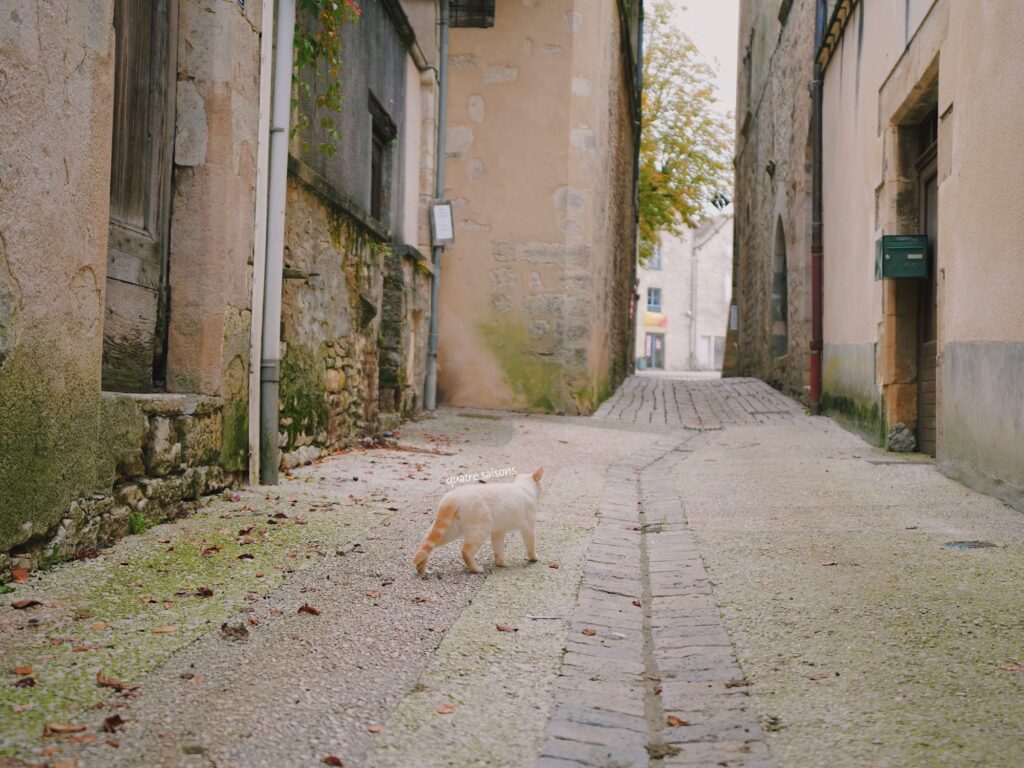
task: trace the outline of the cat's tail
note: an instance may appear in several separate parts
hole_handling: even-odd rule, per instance
[[[438,514],[432,527],[424,539],[420,548],[413,557],[412,562],[415,566],[418,573],[423,574],[426,568],[428,558],[431,551],[444,542],[445,535],[455,518],[457,507],[453,500],[443,500],[440,506]]]

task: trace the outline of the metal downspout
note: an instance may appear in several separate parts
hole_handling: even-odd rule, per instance
[[[261,14],[260,66],[256,190],[253,251],[248,396],[248,483],[256,486],[259,482],[260,456],[260,377],[263,332],[262,319],[264,296],[266,260],[266,238],[268,187],[270,124],[273,73],[274,5],[269,1],[264,3]]]
[[[260,483],[273,485],[278,482],[279,458],[278,432],[279,424],[280,337],[283,272],[283,258],[291,87],[293,64],[293,44],[296,10],[295,0],[277,0],[277,17],[274,46],[274,74],[270,134],[270,153],[268,183],[267,232],[260,375]]]
[[[823,137],[822,104],[823,96],[823,68],[815,58],[814,67],[814,79],[811,86],[812,94],[812,236],[811,255],[812,277],[812,337],[810,342],[809,371],[809,403],[811,414],[818,415],[821,411],[822,359],[823,342],[823,246],[822,159]],[[825,3],[820,0],[817,4],[815,24],[815,50],[817,51],[824,26]]]
[[[446,134],[446,110],[448,66],[449,7],[448,0],[441,0],[439,21],[440,31],[440,38],[438,88],[438,112],[435,163],[435,199],[440,199],[444,197]],[[431,294],[431,310],[429,328],[427,370],[425,382],[424,405],[427,410],[434,410],[436,406],[438,334],[439,297],[443,246],[433,245],[433,276]]]

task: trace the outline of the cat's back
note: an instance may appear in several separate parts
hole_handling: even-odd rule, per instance
[[[446,501],[452,501],[459,505],[476,501],[481,501],[489,504],[502,503],[520,503],[529,502],[529,497],[519,484],[512,482],[503,483],[464,485],[453,489],[445,494],[442,499],[442,504]]]

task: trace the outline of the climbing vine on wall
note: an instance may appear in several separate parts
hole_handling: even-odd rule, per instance
[[[342,48],[341,32],[344,24],[356,22],[362,11],[356,0],[299,0],[300,16],[295,27],[294,46],[295,69],[293,75],[294,96],[292,100],[293,111],[299,108],[300,95],[309,99],[314,98],[313,82],[317,84],[314,102],[319,119],[318,124],[323,139],[317,146],[318,151],[331,156],[335,154],[340,135],[333,116],[341,112],[343,99],[341,86]],[[292,128],[292,135],[304,136],[311,127],[313,116],[300,111]],[[303,150],[309,150],[308,140],[301,138]],[[302,78],[305,72],[312,72],[313,78]]]

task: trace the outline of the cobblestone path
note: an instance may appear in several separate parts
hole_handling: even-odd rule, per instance
[[[802,412],[796,403],[757,379],[744,378],[724,379],[692,379],[639,375],[628,378],[615,394],[601,405],[595,414],[595,418],[660,426],[714,429],[734,424],[778,423]]]
[[[694,380],[633,376],[594,416],[598,419],[688,427],[688,432],[672,431],[611,467],[598,513],[599,519],[585,562],[579,600],[571,618],[554,710],[538,768],[714,765],[741,768],[769,768],[771,761],[728,635],[720,617],[705,569],[672,479],[672,467],[689,457],[703,438],[702,431],[720,429],[724,424],[775,421],[800,413],[796,405],[757,380]]]

